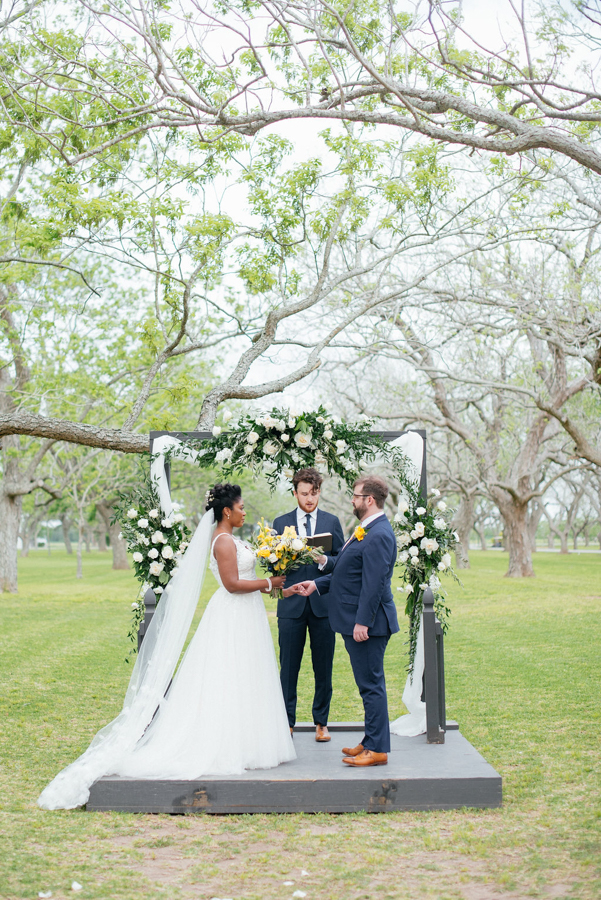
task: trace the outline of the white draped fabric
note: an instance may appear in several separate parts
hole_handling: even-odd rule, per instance
[[[213,510],[204,515],[196,530],[176,572],[164,593],[144,638],[133,669],[122,710],[114,720],[98,732],[87,750],[73,763],[60,772],[41,794],[38,803],[44,809],[73,808],[87,803],[90,785],[101,776],[114,772],[118,760],[131,751],[147,729],[169,685],[181,654],[197,605],[208,561],[214,524]],[[155,442],[154,451],[160,454],[152,463],[152,476],[156,479],[163,512],[167,515],[173,510],[165,473],[163,454],[167,448],[175,448],[175,456],[180,442],[166,435]],[[181,458],[193,459],[196,454],[182,447]]]

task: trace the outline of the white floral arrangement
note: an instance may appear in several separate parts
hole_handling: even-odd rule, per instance
[[[451,511],[440,497],[440,492],[434,488],[425,504],[422,496],[415,487],[408,492],[409,501],[403,499],[399,501],[393,524],[396,534],[399,551],[397,563],[404,567],[403,586],[398,589],[407,595],[405,612],[409,618],[409,673],[413,668],[417,638],[423,605],[423,593],[428,586],[434,593],[434,609],[445,634],[448,628],[448,619],[450,614],[440,576],[447,574],[458,580],[452,567],[451,551],[458,543],[458,534],[452,530],[447,518]]]

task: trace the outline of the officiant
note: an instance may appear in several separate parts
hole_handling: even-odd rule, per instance
[[[280,677],[291,733],[296,722],[297,690],[298,678],[308,632],[315,685],[312,713],[316,730],[315,739],[319,742],[330,741],[327,725],[332,694],[332,673],[335,644],[335,635],[330,626],[328,617],[327,596],[322,598],[316,591],[307,598],[293,592],[292,585],[302,581],[313,580],[321,574],[326,574],[333,568],[334,560],[344,543],[342,527],[338,517],[319,508],[319,503],[323,478],[315,468],[302,468],[293,477],[294,496],[298,507],[287,514],[279,516],[273,521],[273,527],[280,535],[286,526],[294,526],[299,536],[324,535],[324,544],[332,545],[316,564],[301,567],[288,575],[283,598],[279,600],[277,610],[280,657]]]

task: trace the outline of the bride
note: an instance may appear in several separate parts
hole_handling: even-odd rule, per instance
[[[255,579],[255,557],[251,548],[232,533],[244,523],[245,513],[240,487],[232,484],[217,484],[209,493],[206,511],[178,570],[159,605],[141,647],[120,716],[98,733],[85,753],[56,776],[39,797],[38,804],[45,809],[72,808],[88,801],[90,784],[105,774],[148,779],[195,779],[203,776],[240,774],[246,769],[270,768],[296,758],[285,709],[270,630],[261,594],[283,585],[284,577]],[[198,598],[208,551],[210,568],[219,583],[169,687]]]

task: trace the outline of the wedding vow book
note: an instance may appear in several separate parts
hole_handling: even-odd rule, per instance
[[[322,533],[320,534],[315,534],[307,538],[307,545],[313,547],[320,547],[326,554],[332,551],[332,533]]]

